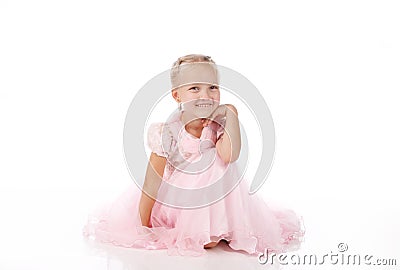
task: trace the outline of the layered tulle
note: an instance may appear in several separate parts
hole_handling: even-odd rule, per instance
[[[153,208],[150,220],[151,228],[142,226],[138,210],[141,193],[140,188],[133,184],[114,202],[101,206],[89,216],[88,222],[84,228],[84,235],[89,238],[101,242],[131,248],[158,249],[167,249],[168,255],[179,255],[198,256],[205,253],[204,245],[211,242],[217,242],[222,239],[229,241],[229,246],[234,250],[242,250],[253,255],[257,255],[268,249],[276,253],[288,251],[298,248],[304,234],[304,229],[300,218],[292,210],[272,208],[256,194],[249,195],[247,182],[242,180],[227,196],[218,202],[205,207],[193,209],[181,209],[169,206],[156,201]]]

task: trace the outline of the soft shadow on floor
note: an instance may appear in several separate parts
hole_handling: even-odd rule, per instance
[[[84,240],[88,254],[99,258],[103,258],[108,270],[117,270],[122,269],[126,270],[147,269],[172,269],[176,270],[185,269],[227,269],[231,270],[254,269],[278,269],[277,265],[259,264],[257,255],[250,255],[243,251],[237,251],[230,248],[226,242],[222,241],[215,247],[205,250],[208,252],[203,256],[191,257],[193,256],[169,256],[166,250],[146,250],[129,248],[117,247],[107,244],[96,243],[96,242]]]

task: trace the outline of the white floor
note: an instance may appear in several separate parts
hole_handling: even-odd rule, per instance
[[[87,213],[88,198],[88,190],[61,191],[49,190],[40,192],[32,190],[1,190],[1,210],[2,216],[0,269],[106,269],[110,270],[125,269],[193,269],[273,269],[280,267],[278,260],[271,264],[271,259],[265,264],[260,264],[257,257],[250,256],[243,252],[231,250],[225,243],[207,251],[207,255],[199,257],[168,256],[165,250],[143,250],[122,248],[86,241],[80,233]],[[400,238],[397,230],[400,226],[399,207],[392,201],[338,201],[321,200],[297,201],[296,210],[303,215],[307,231],[305,242],[300,250],[288,254],[299,256],[315,254],[320,263],[324,254],[341,254],[338,250],[338,244],[343,243],[349,247],[345,255],[371,255],[375,258],[394,259],[400,264],[399,250],[398,245]],[[339,269],[339,265],[327,260],[319,266],[306,264],[296,265],[287,259],[285,269]],[[353,266],[357,269],[361,269],[362,261],[360,266]]]

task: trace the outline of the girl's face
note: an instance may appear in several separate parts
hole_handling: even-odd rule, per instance
[[[183,111],[192,115],[197,118],[204,118],[209,117],[214,110],[219,106],[220,100],[220,92],[218,84],[218,79],[214,69],[211,66],[207,67],[203,66],[200,71],[197,66],[195,70],[191,70],[190,73],[183,73],[184,78],[181,78],[184,83],[184,85],[172,91],[172,95],[177,102],[181,102],[182,104]]]
[[[199,118],[205,118],[211,115],[212,112],[219,106],[220,98],[220,93],[218,85],[212,84],[203,84],[195,83],[181,87],[180,91],[178,90],[179,95],[180,99],[179,99],[182,104],[183,111],[191,114]]]

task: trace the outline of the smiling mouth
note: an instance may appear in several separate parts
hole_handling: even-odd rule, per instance
[[[205,108],[212,107],[212,104],[199,104],[195,105],[196,107]]]

